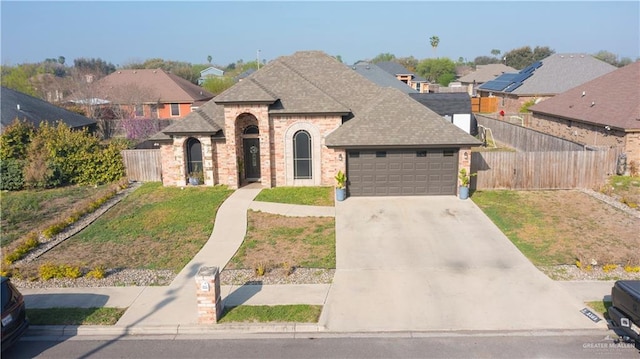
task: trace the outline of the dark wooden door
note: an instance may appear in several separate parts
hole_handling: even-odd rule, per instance
[[[244,159],[245,179],[250,180],[256,181],[260,179],[260,143],[258,138],[247,138],[243,140],[244,154]]]

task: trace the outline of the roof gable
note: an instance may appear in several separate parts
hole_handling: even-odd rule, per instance
[[[97,81],[95,85],[97,96],[115,103],[150,102],[173,103],[192,103],[196,101],[207,100],[213,98],[213,94],[198,86],[176,75],[168,73],[160,69],[138,69],[136,70],[119,70]]]
[[[220,131],[224,128],[224,107],[217,104],[212,100],[190,113],[181,120],[175,122],[161,131],[166,134],[177,134],[200,133],[216,133]]]
[[[26,120],[38,127],[43,122],[51,122],[62,121],[71,128],[76,128],[94,125],[96,121],[81,115],[53,105],[45,101],[31,96],[2,86],[0,95],[1,103],[1,127],[3,128],[13,123],[15,119]]]
[[[530,111],[574,120],[629,130],[640,130],[640,62],[635,62],[585,83],[530,107]]]
[[[420,93],[410,94],[410,97],[442,116],[457,114],[471,114],[471,98],[466,92],[464,93]]]

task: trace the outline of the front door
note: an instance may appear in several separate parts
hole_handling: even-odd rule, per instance
[[[258,138],[243,138],[244,156],[244,161],[245,179],[249,181],[256,181],[260,180],[260,143]]]

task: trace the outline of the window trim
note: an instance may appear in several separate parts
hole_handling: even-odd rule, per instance
[[[180,115],[180,104],[178,103],[171,103],[170,106],[170,115],[173,117],[179,117]],[[176,106],[177,110],[177,114],[174,114],[174,105]]]

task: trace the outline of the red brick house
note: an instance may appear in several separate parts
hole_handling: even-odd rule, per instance
[[[335,185],[334,177],[339,170],[347,172],[350,195],[387,195],[456,194],[458,168],[469,167],[470,147],[481,143],[440,116],[396,89],[379,87],[332,57],[317,51],[308,51],[278,58],[219,95],[180,121],[166,128],[152,138],[161,148],[163,181],[165,185],[185,186],[189,172],[202,171],[205,185],[225,184],[234,189],[246,182],[259,182],[265,187]]]
[[[139,118],[176,119],[184,117],[212,98],[213,94],[194,84],[180,77],[160,69],[129,69],[127,70],[119,70],[101,79],[94,84],[90,98],[108,102],[112,105],[117,105],[122,112],[121,118]]]
[[[636,62],[580,85],[531,107],[532,117],[530,124],[530,128],[546,133],[590,146],[605,147],[616,147],[626,153],[628,163],[635,161],[637,169],[640,164],[640,62]]]

